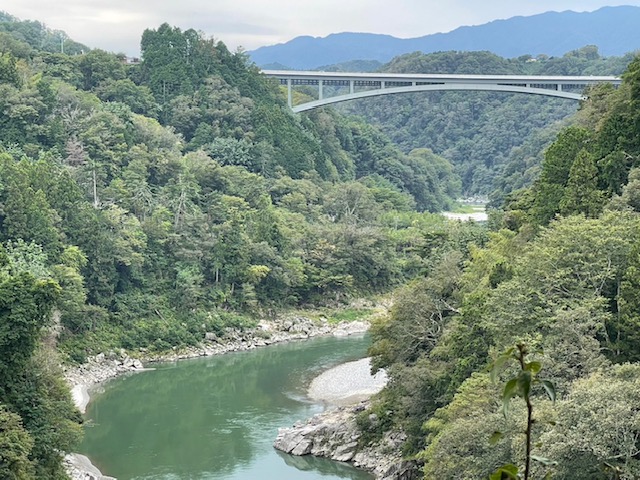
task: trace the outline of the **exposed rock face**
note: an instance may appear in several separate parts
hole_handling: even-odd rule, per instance
[[[405,437],[402,433],[393,432],[385,435],[381,442],[375,445],[359,448],[359,441],[361,434],[356,425],[355,416],[366,408],[366,402],[355,406],[343,407],[321,413],[304,422],[298,422],[293,427],[280,429],[274,444],[275,449],[294,455],[311,455],[325,457],[336,461],[351,462],[354,466],[370,471],[380,480],[416,480],[422,477],[419,467],[415,462],[404,460],[399,452]]]

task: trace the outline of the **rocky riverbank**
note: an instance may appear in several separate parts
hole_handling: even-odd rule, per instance
[[[305,339],[325,335],[343,336],[365,332],[369,327],[369,321],[342,322],[333,324],[325,320],[316,321],[300,316],[291,316],[269,321],[261,321],[256,328],[244,330],[229,328],[219,335],[212,332],[206,334],[205,339],[200,346],[159,354],[140,352],[139,358],[134,358],[123,350],[96,355],[80,366],[67,368],[65,372],[65,377],[69,383],[76,406],[84,413],[90,398],[90,392],[103,382],[122,375],[145,371],[144,364],[213,355],[248,350],[281,342]],[[64,459],[68,474],[74,480],[109,480],[113,477],[103,476],[91,463],[88,458],[75,454],[70,454]]]
[[[351,462],[354,466],[372,472],[378,480],[416,480],[422,477],[419,467],[415,462],[404,460],[400,454],[402,444],[406,438],[403,434],[396,432],[387,433],[378,444],[361,447],[360,443],[361,433],[356,424],[356,416],[367,408],[368,402],[363,402],[356,405],[339,407],[316,415],[308,420],[294,424],[292,428],[281,428],[273,445],[277,449],[293,455],[314,455],[342,462]]]

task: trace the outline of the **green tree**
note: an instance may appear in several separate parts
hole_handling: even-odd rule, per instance
[[[126,75],[124,65],[121,59],[115,55],[102,50],[96,49],[89,52],[81,56],[78,64],[83,76],[83,88],[86,90],[91,90],[97,87],[103,82],[109,80],[116,81],[125,79]]]
[[[592,137],[591,133],[584,129],[576,127],[570,127],[559,134],[558,138],[546,151],[541,173],[533,188],[535,197],[531,212],[534,221],[542,225],[547,224],[560,209],[560,204],[564,194],[564,189],[570,177],[571,168],[579,153],[586,148]],[[583,154],[582,164],[588,161],[588,156]]]
[[[495,398],[498,394],[497,388],[490,380],[488,374],[474,374],[463,383],[453,399],[447,406],[440,409],[425,423],[424,428],[427,435],[427,447],[419,456],[424,462],[424,479],[449,478],[469,479],[488,478],[498,467],[512,460],[516,446],[509,434],[499,443],[492,445],[489,440],[496,430],[505,430],[507,426],[505,418],[496,408]],[[513,414],[518,414],[523,409],[516,405]]]
[[[591,218],[595,217],[602,211],[604,202],[604,193],[598,189],[598,171],[592,156],[587,151],[583,149],[577,155],[570,169],[569,176],[565,190],[559,205],[560,209],[560,213],[564,215],[582,213]]]
[[[612,327],[611,331],[612,343],[616,357],[622,361],[637,361],[639,357],[640,334],[639,336],[640,318],[640,249],[634,244],[629,253],[628,265],[622,277],[617,294],[617,311],[612,320]]]
[[[2,318],[0,325],[0,374],[6,385],[10,384],[12,379],[26,368],[27,363],[33,354],[40,338],[40,330],[47,324],[52,304],[58,292],[59,288],[53,280],[37,280],[28,273],[20,273],[14,276],[3,275],[0,279],[0,311]]]
[[[9,53],[0,53],[0,83],[6,83],[15,86],[19,86],[20,82],[20,77],[16,65],[16,59]]]
[[[580,471],[580,478],[589,479],[600,479],[605,478],[630,480],[640,475],[640,466],[638,462],[638,445],[637,441],[640,418],[635,407],[638,401],[638,384],[640,377],[637,364],[624,364],[610,367],[594,373],[587,377],[576,381],[567,397],[557,403],[557,420],[554,427],[540,437],[543,455],[556,460],[555,475],[559,478],[570,478]]]
[[[109,102],[120,102],[125,104],[130,108],[132,112],[144,115],[155,119],[158,115],[158,106],[149,87],[142,85],[137,85],[129,79],[125,78],[117,79],[110,78],[100,82],[100,84],[94,89],[96,94],[102,101]]]
[[[33,447],[33,440],[28,432],[24,428],[20,416],[14,413],[8,411],[4,405],[0,405],[0,475],[7,480],[28,480],[35,479],[33,465],[29,457]]]

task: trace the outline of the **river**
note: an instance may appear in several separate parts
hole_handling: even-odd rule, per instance
[[[110,381],[101,392],[93,396],[86,413],[85,437],[80,449],[105,474],[124,480],[210,480],[214,479],[235,480],[263,479],[268,480],[332,480],[337,479],[370,480],[372,476],[351,466],[313,457],[294,457],[277,452],[272,447],[278,428],[288,426],[323,410],[324,406],[309,399],[306,390],[311,380],[329,367],[363,357],[368,345],[367,337],[359,335],[347,337],[327,337],[275,345],[244,352],[156,365],[155,369]]]

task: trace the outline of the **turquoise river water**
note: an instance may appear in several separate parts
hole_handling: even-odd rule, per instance
[[[124,480],[253,480],[332,480],[337,479],[370,480],[369,474],[340,463],[309,457],[295,457],[277,452],[271,447],[278,429],[322,411],[324,406],[307,398],[306,392],[309,382],[322,371],[338,364],[364,357],[368,342],[365,336],[315,338],[311,340],[275,345],[250,351],[156,365],[155,369],[110,381],[101,393],[95,394],[87,410],[85,436],[81,449],[103,473]]]

